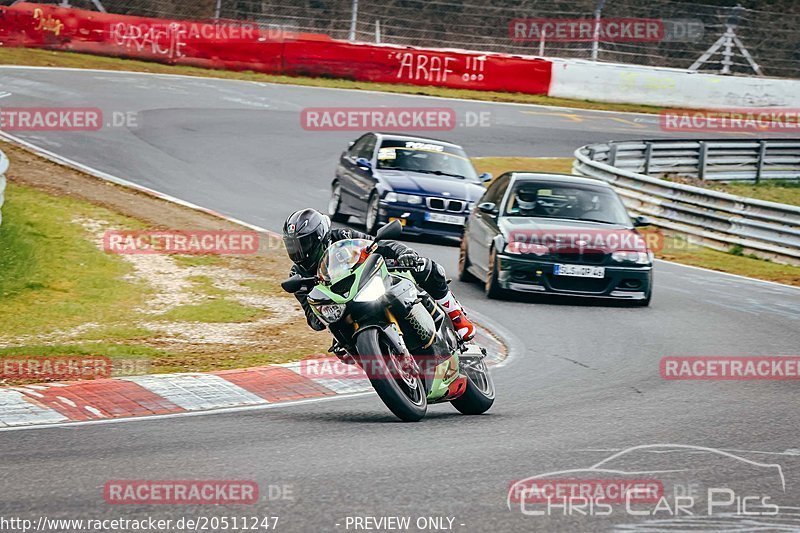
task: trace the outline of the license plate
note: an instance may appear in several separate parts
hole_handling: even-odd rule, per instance
[[[605,268],[603,267],[588,266],[582,265],[556,264],[554,267],[554,274],[562,276],[582,277],[599,278],[603,278],[605,275]]]
[[[428,221],[448,224],[459,225],[465,225],[465,217],[461,216],[452,215],[437,213],[426,213],[425,217]]]

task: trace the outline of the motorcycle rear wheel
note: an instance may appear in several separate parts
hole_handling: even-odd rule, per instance
[[[419,374],[413,375],[399,366],[397,358],[405,354],[396,354],[397,349],[379,329],[369,329],[359,334],[356,340],[356,348],[372,385],[383,402],[395,416],[406,422],[415,422],[421,420],[427,413],[427,400],[425,386],[423,381]]]

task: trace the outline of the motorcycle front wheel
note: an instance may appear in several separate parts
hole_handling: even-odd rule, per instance
[[[493,380],[483,359],[474,361],[463,361],[462,372],[467,376],[467,386],[463,395],[451,402],[456,409],[463,414],[470,415],[476,415],[484,413],[493,405],[495,397],[495,392]]]
[[[356,340],[356,346],[362,366],[367,374],[374,389],[390,411],[403,421],[412,422],[419,421],[425,416],[427,409],[427,400],[425,386],[416,365],[410,357],[402,353],[379,329],[368,329],[359,334]]]

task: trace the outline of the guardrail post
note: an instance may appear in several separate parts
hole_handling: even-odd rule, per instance
[[[648,175],[650,174],[650,166],[653,148],[652,142],[647,141],[644,156],[644,165],[643,174]]]
[[[708,146],[705,141],[699,141],[698,166],[698,178],[701,180],[705,180],[706,170],[707,164]]]
[[[757,162],[757,166],[755,176],[755,182],[757,185],[760,181],[764,164],[764,160],[766,155],[767,145],[767,141],[762,139],[759,143],[759,150]]]
[[[609,145],[608,164],[612,166],[616,166],[616,162],[618,146],[617,144],[612,142]]]

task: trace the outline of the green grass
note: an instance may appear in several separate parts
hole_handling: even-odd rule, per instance
[[[188,305],[178,306],[159,316],[161,320],[192,322],[229,323],[250,322],[268,316],[269,312],[244,305],[227,299],[217,299],[194,305]]]
[[[177,306],[162,314],[152,315],[143,312],[154,292],[146,282],[132,279],[133,267],[123,257],[103,252],[93,240],[95,236],[74,220],[78,218],[109,222],[109,229],[146,229],[141,222],[79,199],[56,196],[11,181],[8,185],[0,230],[0,295],[3,301],[0,316],[0,335],[9,340],[0,351],[0,357],[99,356],[111,358],[115,375],[179,371],[204,371],[260,365],[300,358],[319,349],[307,338],[287,331],[284,344],[277,340],[274,351],[230,347],[221,353],[216,349],[164,342],[162,333],[142,324],[151,322],[204,323],[245,323],[269,316],[271,311],[238,303],[208,275],[190,275],[191,286],[187,292],[204,299],[199,304]],[[169,256],[181,267],[231,267],[224,258],[199,256]],[[262,280],[248,280],[240,283],[251,289],[251,295],[265,297],[284,296],[275,282]],[[84,331],[72,329],[85,324],[92,325]],[[59,339],[58,331],[70,334]]]
[[[734,246],[726,252],[716,250],[696,245],[687,245],[683,239],[668,237],[667,244],[673,243],[655,255],[659,258],[685,264],[781,283],[800,286],[800,267],[779,264],[744,254],[743,248]],[[495,177],[505,172],[515,170],[526,170],[540,172],[554,172],[571,174],[572,158],[486,157],[472,159],[478,172],[491,172]],[[788,203],[790,199],[799,200],[800,185],[792,184],[765,183],[757,185],[719,185],[715,186],[735,194],[748,195],[743,193],[754,191],[763,199]]]
[[[744,254],[742,249],[734,247],[727,252],[719,251],[705,247],[694,245],[668,248],[657,254],[659,258],[684,264],[770,281],[796,286],[800,286],[800,267],[781,264]]]
[[[320,87],[376,91],[488,101],[534,104],[584,109],[607,110],[625,112],[657,113],[663,108],[650,106],[627,104],[618,104],[568,99],[519,93],[467,90],[425,86],[363,82],[341,79],[298,77],[265,74],[248,71],[229,71],[170,65],[144,61],[66,52],[20,48],[0,48],[0,64],[119,70],[218,78]]]
[[[119,257],[104,253],[89,239],[86,230],[73,220],[77,217],[107,220],[120,227],[136,228],[138,224],[103,208],[66,197],[55,197],[33,189],[10,183],[7,188],[0,237],[0,291],[4,311],[0,317],[0,335],[40,334],[89,322],[103,323],[125,319],[126,311],[144,303],[149,290],[145,285],[123,280],[133,269]]]
[[[741,196],[760,199],[762,200],[800,206],[800,181],[791,181],[776,180],[772,181],[765,181],[758,184],[732,183],[726,184],[716,183],[710,186],[710,188]]]
[[[173,258],[179,265],[188,267],[199,266],[214,266],[222,264],[224,262],[221,257],[214,255],[174,255]]]
[[[478,173],[491,172],[495,178],[506,172],[513,171],[523,171],[550,172],[567,174],[571,174],[572,164],[572,158],[544,158],[522,157],[480,157],[471,159]]]

